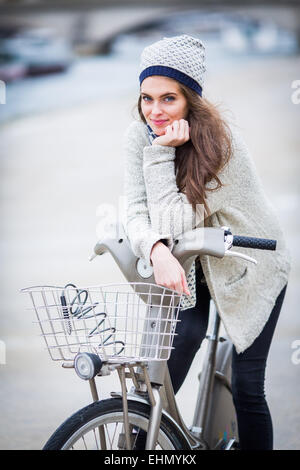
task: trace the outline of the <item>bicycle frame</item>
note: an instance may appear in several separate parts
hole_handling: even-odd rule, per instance
[[[178,424],[183,428],[190,438],[191,444],[194,445],[196,440],[196,445],[206,446],[203,440],[202,432],[205,420],[207,407],[212,383],[214,378],[214,368],[215,362],[216,346],[218,339],[219,323],[220,325],[219,317],[214,311],[215,315],[214,322],[214,336],[209,343],[207,361],[204,362],[205,366],[202,372],[195,414],[192,427],[193,435],[189,432],[184,423],[177,407],[173,389],[167,368],[167,361],[159,361],[149,362],[148,371],[151,384],[155,384],[154,387],[158,388],[163,385],[165,389],[165,400],[164,407]],[[159,410],[162,405],[159,400],[157,406],[157,411],[151,415],[147,437],[146,449],[152,449],[157,435],[161,414]],[[213,301],[211,302],[210,314],[212,314]]]
[[[158,433],[162,414],[167,415],[181,432],[191,449],[203,450],[212,448],[210,443],[206,441],[205,436],[208,432],[207,427],[209,420],[210,408],[213,388],[216,379],[220,381],[230,390],[230,382],[226,375],[216,369],[216,355],[218,343],[226,340],[219,337],[220,319],[212,300],[210,306],[210,317],[212,321],[212,333],[206,337],[208,342],[200,378],[198,393],[192,427],[188,429],[182,417],[178,408],[166,361],[155,361],[144,364],[124,364],[117,367],[122,391],[110,393],[112,397],[122,398],[123,402],[125,440],[127,449],[131,449],[131,430],[128,418],[128,399],[140,401],[151,405],[151,411],[147,435],[146,450],[154,449]],[[90,382],[93,401],[99,400],[94,378]],[[125,378],[131,378],[134,386],[129,393],[126,389]],[[103,431],[99,429],[102,446],[105,449],[105,439]],[[224,439],[220,439],[213,449],[224,447]],[[231,438],[225,448],[230,448],[236,440]],[[130,373],[124,372],[128,366]],[[162,383],[157,383],[159,375]],[[137,365],[137,372],[134,371],[134,365]],[[144,398],[147,391],[149,398]],[[224,414],[229,413],[226,408]],[[228,347],[226,351],[230,353]]]
[[[64,361],[62,367],[74,368],[80,378],[89,381],[94,402],[99,400],[95,377],[108,375],[117,369],[121,385],[121,392],[112,392],[110,396],[122,398],[122,402],[113,400],[104,401],[78,411],[78,416],[85,414],[85,421],[90,418],[90,409],[95,415],[97,420],[108,411],[113,414],[111,423],[115,422],[115,418],[123,424],[116,444],[118,449],[144,448],[143,434],[136,440],[136,429],[146,430],[145,450],[153,450],[158,442],[164,449],[223,449],[228,450],[237,448],[237,421],[231,391],[231,372],[232,342],[219,336],[221,319],[217,310],[218,302],[210,301],[208,326],[213,325],[211,334],[206,335],[208,343],[201,373],[198,393],[192,426],[188,429],[178,409],[168,368],[168,364],[183,294],[155,283],[152,264],[134,255],[122,225],[118,224],[117,237],[100,240],[96,245],[90,260],[107,252],[111,254],[129,283],[126,287],[127,292],[122,292],[125,283],[109,284],[112,290],[108,299],[104,290],[106,286],[93,286],[80,289],[70,282],[63,287],[51,286],[33,286],[21,290],[29,293],[43,335],[52,360]],[[193,263],[199,255],[203,269],[206,255],[221,258],[235,256],[257,264],[256,260],[243,253],[231,251],[232,246],[271,250],[276,250],[276,240],[266,239],[232,234],[229,227],[199,227],[183,234],[180,240],[175,239],[172,251],[186,273],[190,272]],[[56,448],[58,436],[61,441],[61,448],[66,448],[81,435],[76,431],[86,432],[86,424],[78,430],[76,413],[61,426],[69,434],[69,425],[76,427],[74,437],[64,442],[60,427],[51,437],[45,447]],[[95,444],[102,449],[107,449],[107,436],[106,422],[99,420],[97,425],[93,419]],[[133,388],[128,394],[126,386],[126,378],[133,379]],[[70,289],[75,290],[75,296],[69,299]],[[125,302],[119,299],[124,293],[127,297]],[[108,328],[102,325],[106,317],[108,322]],[[122,336],[110,340],[116,332]],[[95,431],[98,426],[99,441],[97,441]],[[98,293],[98,299],[91,295],[92,291]],[[129,326],[128,320],[133,319],[133,325]],[[103,334],[108,331],[109,335],[103,338]],[[100,339],[95,339],[96,335],[102,335]],[[118,292],[111,286],[119,287]],[[134,403],[139,400],[143,405]],[[112,350],[104,349],[113,346]],[[83,307],[89,297],[89,302]],[[86,444],[81,434],[86,449]]]
[[[124,408],[124,423],[126,447],[130,450],[130,427],[128,423],[127,408],[127,397],[149,402],[141,397],[141,392],[148,392],[151,407],[146,445],[146,450],[154,449],[159,429],[162,413],[167,414],[182,432],[190,448],[197,449],[208,449],[209,445],[205,439],[206,421],[215,377],[219,378],[230,391],[230,382],[222,372],[216,371],[216,354],[219,338],[220,318],[213,301],[211,300],[209,314],[213,324],[212,335],[207,336],[208,345],[201,374],[195,412],[191,429],[187,428],[178,409],[167,365],[167,360],[149,361],[148,372],[144,366],[139,366],[136,376],[131,372],[135,387],[132,393],[127,393],[125,381],[126,376],[124,367],[120,369],[119,374],[122,390],[121,394],[115,393],[111,396],[122,396]],[[200,253],[213,255],[221,258],[225,255],[224,234],[223,229],[205,228],[206,238],[203,229],[197,229],[185,235],[184,240],[176,240],[172,253],[180,262],[187,273],[194,260]],[[97,243],[94,249],[95,253],[90,259],[109,251],[112,255],[128,281],[133,282],[144,279],[145,282],[154,282],[153,271],[145,262],[139,263],[138,259],[133,255],[129,242],[122,226],[118,225],[119,240],[107,239]],[[143,376],[145,380],[144,388],[137,384],[136,377]],[[165,336],[161,341],[168,341],[170,337]],[[151,328],[147,323],[144,328]],[[155,318],[155,311],[152,312]]]

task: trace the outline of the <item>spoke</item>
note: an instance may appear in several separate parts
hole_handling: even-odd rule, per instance
[[[84,446],[87,451],[86,441],[85,443],[84,435],[83,434],[82,438],[84,445]]]
[[[125,431],[124,422],[121,427],[121,433],[124,434],[124,441],[122,449],[119,450],[126,450],[126,444],[125,435]]]
[[[113,436],[112,442],[114,443],[116,435],[116,434],[119,424],[117,421],[115,424],[115,430]]]
[[[74,440],[70,442],[69,449],[72,450],[87,450],[91,449],[98,450],[102,450],[102,443],[98,431],[100,426],[105,437],[106,445],[107,450],[122,450],[127,448],[125,439],[123,415],[117,416],[112,413],[110,418],[104,417],[97,420],[96,418],[93,426],[87,427],[80,432],[80,429]],[[147,429],[147,420],[138,416],[130,416],[129,422],[131,431],[130,436],[131,446],[132,448],[139,442],[139,433]],[[157,442],[155,449],[168,448],[172,447],[165,447]]]
[[[100,446],[99,448],[97,438],[96,433],[94,428],[93,431],[93,432],[96,445],[97,450],[100,450]]]
[[[112,449],[112,443],[108,429],[108,425],[106,424],[105,423],[106,434],[107,434],[110,445],[110,449]]]

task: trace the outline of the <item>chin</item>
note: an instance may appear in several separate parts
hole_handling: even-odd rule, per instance
[[[155,129],[157,128],[153,129],[156,135],[159,136],[165,135],[165,133],[164,129]]]

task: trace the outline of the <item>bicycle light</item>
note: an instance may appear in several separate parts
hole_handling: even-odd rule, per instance
[[[86,380],[90,380],[96,376],[100,371],[102,367],[102,362],[100,358],[96,354],[88,353],[78,353],[75,358],[74,363],[75,370],[78,376],[82,379]]]

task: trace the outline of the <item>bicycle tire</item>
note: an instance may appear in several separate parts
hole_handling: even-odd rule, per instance
[[[95,441],[94,448],[99,450],[100,440],[98,444],[95,430],[100,426],[115,423],[123,424],[123,410],[122,399],[114,398],[95,402],[81,409],[76,412],[59,426],[49,439],[42,450],[66,450],[72,448],[78,443],[79,439],[83,439],[84,446],[86,446],[86,434],[93,431]],[[162,450],[179,450],[190,449],[189,445],[185,439],[174,425],[166,416],[162,415],[158,439],[158,443]],[[147,430],[150,413],[150,405],[136,401],[128,400],[128,411],[130,424],[137,426],[145,431]]]

